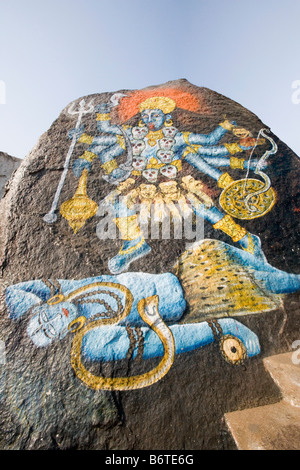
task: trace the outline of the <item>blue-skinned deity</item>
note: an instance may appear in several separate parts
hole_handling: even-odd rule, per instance
[[[248,170],[257,168],[258,161],[240,158],[240,154],[266,142],[264,138],[254,139],[250,132],[225,119],[209,135],[182,131],[175,126],[172,119],[172,114],[178,103],[167,95],[155,95],[138,102],[139,124],[135,126],[113,124],[111,118],[113,110],[111,102],[98,105],[97,124],[99,135],[95,136],[87,135],[82,127],[78,130],[70,131],[70,137],[76,136],[79,143],[87,145],[87,149],[73,164],[74,174],[78,177],[91,170],[94,160],[99,160],[104,173],[103,178],[112,185],[113,190],[105,199],[113,220],[118,228],[123,244],[118,254],[109,260],[108,267],[112,274],[118,274],[127,271],[132,262],[150,253],[151,249],[141,227],[151,219],[161,223],[167,212],[172,215],[173,220],[195,214],[212,224],[216,230],[220,230],[243,249],[262,259],[263,255],[259,237],[249,232],[235,221],[229,213],[225,214],[213,201],[201,180],[182,173],[182,167],[184,162],[215,181],[219,189],[227,189],[234,181],[226,169]],[[228,132],[232,133],[239,141],[228,143],[219,143]],[[127,161],[120,163],[127,153]],[[121,104],[125,98],[121,96]]]
[[[27,333],[37,348],[47,348],[57,341],[63,341],[68,334],[74,337],[70,354],[71,364],[78,378],[89,387],[96,390],[128,390],[146,387],[160,380],[169,370],[177,355],[194,351],[215,341],[219,342],[221,353],[227,362],[236,365],[260,353],[259,337],[236,319],[240,316],[277,309],[285,295],[300,290],[300,276],[283,272],[273,267],[264,259],[258,258],[246,251],[215,240],[204,240],[182,255],[172,273],[154,274],[129,272],[116,275],[102,275],[79,280],[33,280],[10,286],[6,290],[6,302],[10,318],[15,321],[21,318],[27,318]],[[137,376],[106,378],[92,374],[86,363],[114,362],[120,360],[143,360],[156,357],[162,360],[149,372]]]

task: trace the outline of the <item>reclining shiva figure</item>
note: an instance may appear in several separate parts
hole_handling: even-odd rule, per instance
[[[48,348],[56,341],[63,341],[68,334],[74,335],[71,350],[71,364],[78,378],[87,386],[95,390],[130,390],[148,386],[156,382],[166,375],[172,365],[177,354],[187,353],[217,341],[224,359],[231,364],[239,364],[260,353],[259,339],[256,334],[232,317],[277,309],[285,294],[295,292],[300,289],[300,275],[286,273],[271,266],[265,259],[257,257],[241,249],[216,240],[204,240],[197,243],[180,257],[172,273],[153,274],[138,272],[128,272],[117,275],[102,275],[79,280],[33,280],[10,286],[6,290],[6,302],[10,318],[16,320],[28,316],[27,333],[37,348]],[[142,360],[154,357],[162,358],[158,365],[149,372],[136,376],[122,377],[100,377],[90,372],[84,362],[94,363],[138,359]]]

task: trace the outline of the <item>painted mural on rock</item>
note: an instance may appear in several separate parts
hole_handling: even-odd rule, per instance
[[[260,241],[256,235],[248,232],[232,218],[249,219],[260,217],[272,209],[276,198],[269,176],[262,171],[270,154],[277,153],[276,143],[266,134],[267,130],[262,128],[257,137],[253,137],[251,131],[238,127],[237,123],[224,120],[207,135],[178,129],[173,123],[172,112],[178,107],[195,112],[201,110],[201,105],[192,94],[176,89],[160,89],[155,92],[137,92],[130,96],[115,93],[109,102],[95,107],[98,135],[92,136],[85,133],[80,121],[81,115],[92,111],[93,105],[81,102],[79,109],[77,127],[69,132],[72,142],[66,161],[66,171],[76,141],[86,144],[87,149],[72,165],[73,172],[80,180],[74,197],[60,205],[61,215],[68,220],[75,233],[97,212],[98,204],[86,195],[87,173],[101,167],[104,179],[111,184],[112,190],[101,202],[109,206],[112,217],[119,230],[123,244],[118,254],[108,261],[108,269],[113,274],[118,274],[127,270],[132,262],[151,253],[151,247],[146,241],[141,225],[147,224],[152,217],[157,222],[162,222],[167,215],[175,222],[193,213],[208,221],[217,230],[221,230],[243,249],[257,256],[261,256]],[[201,175],[207,175],[220,188],[224,189],[217,204],[213,201],[201,180]],[[240,157],[246,150],[252,150],[263,144],[266,150],[260,160]],[[181,172],[183,162],[196,169],[200,176],[196,179]],[[62,179],[51,210],[43,220],[52,224],[61,186]],[[245,169],[245,179],[235,181],[230,175],[228,169]],[[130,126],[125,123],[136,114],[139,120],[138,126]],[[119,125],[110,123],[112,112],[117,113]],[[226,136],[230,131],[236,138],[234,142],[226,143]],[[254,171],[260,178],[249,178],[249,170]],[[126,161],[120,164],[120,158],[126,153]],[[204,112],[209,113],[209,109],[204,108]]]
[[[210,240],[205,240],[183,255],[176,268],[177,273],[153,274],[129,272],[118,275],[105,275],[76,281],[62,280],[46,280],[24,282],[7,288],[6,300],[11,319],[18,320],[24,315],[28,315],[27,333],[37,348],[47,347],[56,341],[62,341],[67,334],[74,335],[70,356],[70,362],[78,378],[89,387],[96,390],[126,390],[142,388],[157,382],[168,372],[174,361],[175,355],[194,350],[215,341],[220,344],[220,351],[226,361],[234,365],[242,364],[246,360],[260,353],[259,337],[233,317],[241,315],[266,311],[278,308],[284,294],[297,291],[300,287],[300,276],[286,273],[271,267],[268,263],[232,246]],[[106,378],[94,375],[84,366],[84,358],[89,362],[108,362],[126,359],[146,359],[161,356],[161,362],[153,370],[138,376],[115,378]],[[207,307],[202,311],[199,307],[205,298]],[[184,315],[189,305],[189,314]]]
[[[178,110],[209,117],[211,110],[208,104],[192,93],[178,87],[150,89],[127,93],[117,93],[101,104],[82,100],[77,107],[71,106],[70,113],[77,116],[77,125],[72,129],[65,129],[72,140],[49,212],[44,217],[44,224],[55,224],[59,216],[65,219],[76,238],[82,228],[105,206],[121,240],[121,247],[107,263],[107,271],[96,276],[76,280],[66,279],[25,280],[6,288],[6,303],[11,321],[27,318],[27,333],[36,348],[46,348],[55,342],[63,342],[67,335],[73,336],[69,362],[79,380],[92,390],[131,390],[147,387],[159,381],[167,374],[179,355],[196,350],[216,341],[225,360],[234,365],[243,364],[247,359],[260,354],[260,337],[239,321],[240,316],[272,311],[281,306],[285,295],[300,290],[300,276],[274,267],[267,260],[258,234],[245,228],[244,222],[263,218],[275,208],[279,198],[269,173],[269,157],[276,155],[278,148],[268,129],[262,128],[256,133],[239,125],[236,121],[220,116],[219,124],[208,132],[202,133],[181,126],[174,116]],[[167,220],[182,227],[186,219],[204,219],[218,235],[221,231],[227,241],[212,238],[197,241],[181,254],[172,272],[147,273],[147,260],[152,257],[150,227],[153,222],[161,226]],[[152,370],[137,375],[118,377],[106,377],[89,371],[89,364],[112,362],[121,360],[140,361],[156,357],[161,359]],[[112,189],[97,202],[88,197],[89,175],[98,173]],[[61,192],[70,171],[78,178],[73,197],[61,202]],[[92,135],[85,132],[84,120],[87,115],[94,117],[97,131]],[[72,158],[77,145],[85,145],[86,149],[79,157]],[[138,260],[144,260],[145,269],[134,271]]]

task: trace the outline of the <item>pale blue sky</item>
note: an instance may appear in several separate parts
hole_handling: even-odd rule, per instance
[[[184,77],[195,85],[208,87],[238,102],[258,115],[270,128],[300,156],[300,104],[292,103],[293,82],[300,79],[300,0],[77,0],[0,0],[0,81],[6,84],[6,104],[0,104],[0,149],[12,155],[23,158],[69,102],[87,94],[141,88]]]

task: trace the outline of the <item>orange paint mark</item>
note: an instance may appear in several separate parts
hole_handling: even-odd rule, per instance
[[[149,90],[142,90],[136,91],[121,99],[120,103],[117,109],[117,114],[118,118],[121,122],[125,122],[134,116],[139,113],[139,105],[144,101],[149,98],[157,96],[168,97],[175,101],[177,107],[183,109],[204,114],[210,114],[210,111],[203,98],[196,98],[196,96],[192,94],[182,90],[174,88],[159,88],[161,89]]]
[[[63,308],[62,310],[64,315],[68,318],[69,314],[69,311],[67,309]]]

